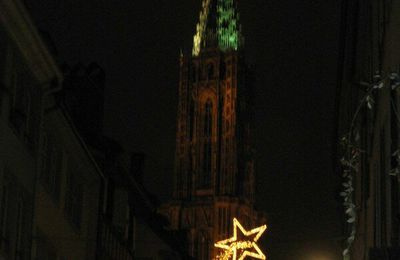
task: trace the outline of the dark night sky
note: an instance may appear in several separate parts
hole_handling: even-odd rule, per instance
[[[320,252],[334,260],[333,253],[340,254],[338,249],[341,223],[340,208],[336,200],[337,180],[333,173],[331,160],[334,124],[334,90],[336,82],[336,72],[339,22],[339,1],[313,0],[241,0],[239,5],[246,43],[246,53],[249,63],[255,66],[257,82],[256,89],[256,122],[255,137],[257,149],[256,168],[258,195],[257,206],[268,214],[267,250],[270,260],[315,260],[311,256]],[[39,28],[50,33],[58,50],[58,61],[70,63],[96,61],[105,69],[107,76],[105,106],[105,133],[121,142],[127,151],[143,151],[147,154],[146,171],[146,184],[163,202],[169,198],[171,189],[174,153],[178,79],[178,60],[180,48],[190,49],[201,0],[87,0],[82,1],[66,0],[42,0],[38,1],[25,1]]]

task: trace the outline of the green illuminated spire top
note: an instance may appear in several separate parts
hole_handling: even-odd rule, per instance
[[[197,57],[202,49],[208,47],[218,47],[223,51],[230,49],[237,50],[242,45],[243,39],[239,22],[239,15],[237,11],[235,0],[203,0],[202,5],[202,9],[199,21],[196,27],[196,33],[194,37],[192,55]]]

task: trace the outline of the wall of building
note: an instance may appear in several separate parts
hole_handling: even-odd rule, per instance
[[[51,111],[44,115],[44,138],[42,151],[40,159],[40,173],[36,191],[35,216],[35,224],[38,232],[41,236],[37,235],[39,242],[42,238],[51,241],[53,247],[57,254],[68,259],[89,259],[94,258],[97,234],[97,219],[100,202],[99,197],[102,174],[86,148],[81,141],[74,128],[60,109]]]
[[[54,100],[53,93],[60,89],[62,78],[60,72],[39,36],[23,5],[18,1],[1,1],[0,6],[1,59],[0,90],[1,111],[0,124],[0,171],[1,185],[0,189],[1,241],[0,254],[9,259],[52,259],[56,256],[68,259],[94,259],[97,233],[97,215],[99,202],[100,172],[67,116]]]
[[[40,98],[40,91],[38,87],[42,84],[41,79],[31,69],[19,47],[11,36],[6,27],[0,26],[0,32],[1,58],[0,69],[0,169],[1,176],[0,189],[0,220],[1,238],[0,255],[12,259],[29,259],[31,254],[32,223],[34,212],[34,197],[37,172],[37,166],[40,120],[41,107],[39,102]],[[2,25],[5,18],[4,13],[0,11],[1,15]]]
[[[61,72],[36,29],[23,4],[18,0],[0,0],[0,259],[69,259],[78,260],[82,259],[125,260],[137,258],[148,259],[179,259],[179,251],[170,241],[175,239],[163,227],[149,194],[142,186],[143,162],[122,152],[119,145],[102,135],[105,72],[95,63]],[[149,251],[148,243],[154,245]]]
[[[339,68],[339,79],[337,102],[338,124],[338,138],[345,136],[350,136],[353,147],[339,148],[338,159],[348,157],[349,153],[358,154],[359,158],[353,170],[353,184],[354,192],[352,196],[354,200],[356,216],[355,223],[345,224],[345,237],[350,237],[351,227],[355,226],[355,237],[350,249],[349,259],[399,259],[390,252],[399,251],[399,217],[400,212],[399,203],[399,174],[394,171],[399,165],[395,155],[398,148],[398,138],[400,122],[398,117],[399,105],[399,89],[392,89],[393,81],[390,77],[391,73],[400,73],[400,53],[398,48],[400,41],[400,32],[398,28],[400,21],[400,4],[395,1],[379,1],[371,0],[366,2],[352,1],[344,1],[343,6],[341,61]],[[341,175],[346,166],[340,165],[337,173]],[[382,83],[382,88],[375,87]],[[367,101],[366,96],[374,102]]]

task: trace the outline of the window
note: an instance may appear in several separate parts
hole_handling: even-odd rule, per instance
[[[206,231],[200,231],[197,237],[196,246],[197,246],[196,251],[196,259],[210,259],[209,256],[209,251],[210,243],[207,233],[206,235]]]
[[[71,222],[76,228],[80,229],[81,225],[82,210],[83,194],[83,185],[79,181],[76,173],[70,171],[75,170],[70,167],[67,177],[67,186],[66,195],[65,208],[65,212],[67,216]]]
[[[220,74],[218,75],[220,75],[220,79],[222,80],[226,78],[226,64],[223,60],[223,62],[221,62]]]
[[[24,256],[23,236],[24,235],[23,224],[24,224],[23,219],[24,214],[23,209],[23,203],[22,199],[19,199],[18,202],[17,209],[16,228],[15,248],[15,260],[20,260],[25,259]]]
[[[4,83],[2,81],[4,78],[4,76],[3,76],[6,72],[6,59],[8,48],[8,38],[3,28],[0,28],[0,49],[2,50],[0,53],[0,75],[1,77],[0,84]]]
[[[229,225],[228,212],[228,208],[224,207],[222,207],[218,209],[219,214],[218,215],[218,219],[219,233],[220,237],[226,237],[230,234],[228,234]]]
[[[43,184],[45,188],[52,196],[57,202],[59,201],[61,170],[62,172],[62,153],[54,143],[50,136],[45,133],[43,140],[43,151],[42,164],[41,179]]]
[[[6,60],[8,49],[8,39],[3,29],[0,29],[0,51],[1,49],[0,53],[0,116],[4,105],[4,94],[5,88],[4,81],[4,75],[6,72],[6,64],[7,58]]]
[[[211,181],[212,161],[212,118],[212,114],[213,106],[211,100],[208,100],[205,105],[203,125],[204,126],[203,137],[203,154],[202,173],[200,177],[199,183],[199,188],[210,188]]]
[[[26,119],[27,113],[25,103],[26,105],[27,94],[24,90],[23,82],[23,78],[18,75],[16,68],[14,70],[11,74],[11,84],[14,89],[13,90],[12,105],[10,113],[10,122],[15,129],[17,130],[18,134],[22,133],[26,126]]]
[[[195,120],[193,119],[195,119],[194,116],[195,118],[194,109],[194,102],[195,101],[191,100],[190,105],[190,141],[193,141],[194,133],[194,124]]]
[[[204,135],[206,138],[210,138],[212,134],[212,110],[213,108],[211,100],[208,100],[206,103],[205,110],[204,127]]]
[[[204,188],[208,188],[210,183],[211,171],[211,155],[212,153],[211,148],[211,144],[208,142],[207,141],[204,145],[203,150],[203,170],[202,168],[203,173],[201,181],[201,187]]]
[[[192,82],[197,82],[197,70],[196,65],[192,64],[192,68],[191,75]]]
[[[134,213],[132,209],[129,209],[128,224],[126,230],[127,234],[125,236],[127,239],[127,243],[128,247],[130,250],[134,250],[135,248],[135,234],[136,230],[135,225],[136,225],[136,221]]]
[[[34,109],[33,102],[33,95],[32,82],[33,80],[27,69],[26,70],[23,66],[21,61],[13,69],[10,74],[11,90],[10,101],[11,107],[9,117],[9,121],[18,136],[32,149],[36,142],[37,120],[37,116]]]
[[[6,226],[7,221],[8,207],[8,198],[9,194],[8,185],[5,183],[2,184],[0,203],[0,248],[4,248],[4,243],[6,239],[6,230],[7,224]]]
[[[207,75],[209,80],[213,79],[214,77],[214,66],[211,62],[209,65],[208,63],[207,70],[208,75]]]

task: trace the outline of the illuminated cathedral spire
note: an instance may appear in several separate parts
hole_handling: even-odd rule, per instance
[[[242,44],[243,39],[239,22],[239,14],[236,7],[236,0],[203,0],[202,5],[202,10],[200,13],[199,21],[196,27],[196,34],[194,34],[192,55],[197,57],[202,49],[210,47],[218,47],[220,50],[225,51],[231,49],[238,50]]]
[[[252,132],[253,104],[252,73],[246,65],[245,58],[242,52],[243,44],[236,4],[237,0],[203,0],[199,22],[197,26],[191,55],[180,54],[180,78],[178,90],[177,126],[173,199],[160,208],[160,212],[168,218],[171,230],[181,231],[186,237],[186,248],[189,255],[195,260],[216,259],[220,256],[238,255],[239,259],[249,256],[265,259],[259,247],[249,240],[223,239],[229,237],[232,217],[248,226],[265,224],[265,216],[254,208],[255,198],[254,156]],[[254,233],[243,230],[241,235],[253,237]],[[219,246],[213,247],[216,242]]]

